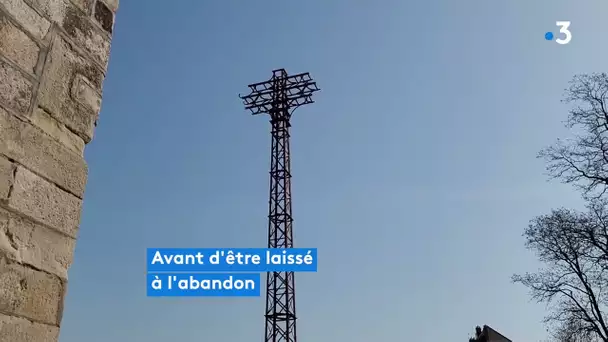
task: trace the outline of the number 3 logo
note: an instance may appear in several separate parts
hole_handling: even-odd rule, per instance
[[[561,45],[567,44],[571,41],[572,37],[572,35],[568,28],[569,28],[570,24],[570,21],[558,21],[557,20],[556,25],[561,28],[559,32],[565,35],[564,39],[559,38],[555,41],[559,44],[563,44]]]

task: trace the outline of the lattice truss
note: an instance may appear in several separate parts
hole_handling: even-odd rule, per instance
[[[271,80],[249,85],[251,93],[242,97],[246,109],[254,115],[266,113],[270,115],[272,143],[271,148],[270,193],[268,223],[268,248],[293,248],[291,189],[290,146],[290,118],[296,108],[313,102],[312,97],[313,93],[319,90],[309,74],[305,73],[289,76],[284,69],[274,70]],[[297,342],[296,328],[295,281],[293,272],[269,272],[267,275],[265,339],[266,342]]]

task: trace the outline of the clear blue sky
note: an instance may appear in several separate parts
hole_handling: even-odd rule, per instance
[[[268,119],[247,115],[237,95],[246,92],[246,84],[268,79],[273,69],[284,67],[291,73],[310,72],[322,89],[316,103],[296,112],[292,129],[293,185],[296,246],[319,248],[319,273],[296,276],[299,341],[465,341],[476,324],[489,324],[516,341],[535,342],[546,336],[541,321],[545,307],[530,303],[524,289],[510,283],[511,273],[537,269],[534,256],[524,250],[521,234],[529,219],[558,206],[580,206],[579,196],[568,186],[546,181],[542,162],[534,158],[538,150],[566,133],[562,126],[568,108],[559,99],[573,74],[606,69],[605,20],[608,5],[605,0],[573,1],[476,0],[462,1],[344,0],[278,1],[186,1],[123,0],[118,14],[100,121],[95,138],[86,151],[90,172],[75,263],[70,271],[70,283],[63,323],[61,342],[151,341],[209,342],[263,341],[264,299],[154,299],[145,297],[145,248],[150,247],[265,247],[270,136]],[[574,39],[567,47],[543,40],[545,31],[554,30],[556,20],[570,20]]]

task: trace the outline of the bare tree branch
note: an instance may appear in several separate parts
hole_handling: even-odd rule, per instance
[[[566,209],[553,210],[550,214],[534,218],[524,233],[527,248],[535,252],[539,259],[546,267],[538,272],[512,276],[513,281],[529,288],[532,299],[547,304],[551,312],[544,320],[550,327],[555,340],[564,342],[590,341],[601,341],[608,342],[608,323],[604,314],[608,301],[607,280],[605,273],[608,268],[608,209],[607,202],[597,198],[589,203],[587,212],[578,212]]]
[[[567,126],[573,131],[574,137],[567,140],[558,140],[556,144],[540,152],[539,157],[548,161],[547,170],[550,176],[561,180],[566,183],[572,184],[581,189],[586,196],[600,198],[608,189],[608,75],[604,73],[597,73],[588,75],[578,75],[574,77],[566,91],[565,102],[573,105],[568,118]]]

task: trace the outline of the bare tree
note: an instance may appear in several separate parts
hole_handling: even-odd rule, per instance
[[[605,72],[586,75],[578,75],[574,77],[566,91],[565,102],[573,105],[568,117],[567,126],[574,132],[574,137],[567,140],[558,140],[556,144],[542,151],[538,156],[548,161],[547,170],[552,177],[560,179],[566,183],[570,183],[580,188],[585,195],[597,198],[601,197],[608,189],[608,76]]]
[[[553,336],[557,341],[568,342],[588,342],[599,341],[608,342],[608,324],[604,311],[608,302],[608,283],[606,275],[608,268],[608,202],[598,199],[589,202],[588,211],[582,212],[566,209],[553,210],[550,214],[534,218],[524,233],[527,248],[536,254],[545,267],[537,272],[513,276],[513,281],[524,285],[530,290],[532,298],[548,305],[550,313],[545,319]]]
[[[579,333],[582,327],[580,321],[572,321],[559,327],[555,330],[551,336],[551,339],[547,342],[599,342],[603,341],[602,337],[598,337],[597,334]]]

